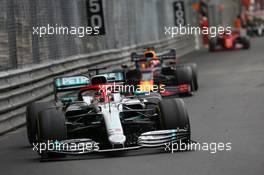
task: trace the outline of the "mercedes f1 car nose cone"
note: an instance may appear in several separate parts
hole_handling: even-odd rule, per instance
[[[123,145],[125,143],[126,139],[126,137],[125,136],[120,134],[118,134],[114,135],[109,136],[109,138],[108,138],[111,144],[112,143],[114,145]]]

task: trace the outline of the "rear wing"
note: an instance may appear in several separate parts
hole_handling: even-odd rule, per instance
[[[125,77],[124,72],[120,71],[114,71],[116,72],[111,72],[103,73],[96,75],[91,78],[91,83],[92,85],[97,84],[114,83],[121,83],[125,81]]]
[[[90,79],[88,77],[80,75],[81,76],[74,76],[62,77],[58,77],[54,78],[54,91],[55,101],[57,101],[57,93],[60,92],[64,92],[68,91],[77,90],[84,87],[88,85],[90,85]]]
[[[176,50],[174,49],[169,50],[171,51],[167,51],[162,53],[158,53],[157,55],[158,59],[162,60],[160,61],[164,60],[168,60],[171,59],[175,60],[176,58]],[[131,61],[133,62],[146,61],[146,58],[144,58],[144,54],[139,54],[135,52],[131,53]]]
[[[169,51],[157,54],[158,58],[162,59],[163,60],[167,60],[171,59],[175,60],[176,58],[176,50],[174,49],[172,49]]]

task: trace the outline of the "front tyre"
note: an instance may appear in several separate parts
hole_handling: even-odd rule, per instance
[[[31,145],[37,142],[37,119],[40,111],[46,110],[51,107],[54,106],[54,103],[50,102],[38,102],[36,103],[32,103],[27,106],[26,111],[26,120],[27,134],[28,140],[30,144]]]
[[[38,140],[42,143],[46,143],[49,141],[59,141],[67,139],[67,132],[65,118],[64,114],[60,111],[54,108],[52,109],[51,109],[40,112],[38,119]],[[42,158],[59,157],[62,155],[51,153],[45,151],[40,154]]]
[[[191,132],[189,118],[187,110],[185,104],[183,100],[178,98],[174,98],[176,99],[163,99],[160,103],[160,107],[159,105],[161,116],[161,128],[166,130],[171,129],[178,129],[176,128],[183,129],[187,129],[188,133],[185,139],[183,140],[189,141],[191,137]]]

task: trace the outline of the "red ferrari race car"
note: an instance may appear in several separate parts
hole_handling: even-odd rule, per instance
[[[226,31],[222,34],[216,37],[210,39],[209,44],[209,51],[213,52],[214,51],[228,50],[243,49],[249,49],[250,47],[250,41],[248,37],[246,36],[242,36],[242,35],[239,30],[233,30],[230,32]]]
[[[156,53],[155,48],[147,48],[143,54],[133,53],[131,55],[132,60],[135,64],[135,68],[125,70],[126,82],[128,84],[138,86],[139,84],[143,91],[154,91],[155,87],[158,87],[159,92],[162,96],[179,95],[193,95],[194,91],[198,91],[198,86],[197,65],[193,63],[183,64],[179,64],[176,60],[176,51],[173,49],[169,51],[161,53]]]

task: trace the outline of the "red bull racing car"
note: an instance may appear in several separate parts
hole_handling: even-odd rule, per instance
[[[139,85],[144,89],[148,91],[153,90],[152,86],[159,86],[159,92],[162,96],[179,95],[193,95],[194,92],[198,90],[198,77],[197,66],[195,63],[183,64],[179,64],[176,60],[176,51],[173,49],[169,51],[161,53],[156,53],[155,48],[147,48],[143,54],[133,53],[131,54],[132,62],[134,62],[134,69],[129,69],[125,70],[126,80],[126,84]]]

